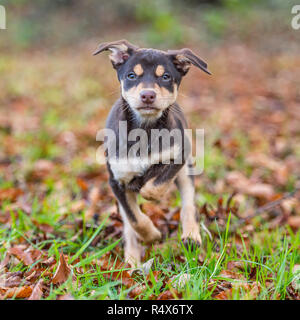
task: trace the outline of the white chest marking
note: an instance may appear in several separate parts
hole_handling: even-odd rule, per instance
[[[169,149],[157,154],[158,153],[153,153],[146,158],[137,157],[111,158],[109,160],[109,164],[115,180],[119,181],[126,184],[130,182],[135,176],[142,176],[146,171],[152,164],[156,164],[160,162],[165,163],[169,163],[168,161],[175,159],[179,154],[180,148],[176,145]]]

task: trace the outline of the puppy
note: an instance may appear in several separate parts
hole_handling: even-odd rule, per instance
[[[154,225],[148,216],[143,213],[137,203],[137,196],[139,192],[145,199],[160,199],[166,192],[171,183],[175,182],[181,195],[182,205],[180,216],[182,227],[182,238],[184,242],[191,241],[201,245],[201,240],[194,201],[194,189],[193,180],[189,173],[191,146],[190,142],[184,131],[188,127],[181,109],[176,102],[179,86],[184,75],[186,75],[192,64],[210,75],[206,63],[202,60],[189,49],[161,51],[154,49],[139,48],[125,40],[112,42],[100,44],[94,55],[107,50],[111,52],[110,59],[119,79],[121,87],[121,96],[112,107],[106,123],[106,128],[115,134],[116,139],[106,139],[106,162],[110,177],[109,182],[118,202],[120,213],[124,222],[125,260],[133,266],[140,265],[142,249],[141,242],[151,243],[161,238],[161,233]],[[109,151],[113,146],[117,150],[113,156]],[[135,139],[138,135],[140,139],[139,145]]]

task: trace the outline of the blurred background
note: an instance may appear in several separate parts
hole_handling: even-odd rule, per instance
[[[296,279],[300,261],[299,250],[300,204],[300,31],[292,28],[292,7],[300,1],[280,0],[135,0],[98,1],[94,0],[0,0],[6,11],[7,28],[0,31],[0,298],[65,299],[122,299],[126,298],[169,299],[181,297],[191,299],[222,299],[239,297],[243,299],[299,299],[299,284]],[[96,162],[97,141],[96,132],[103,127],[110,108],[120,95],[119,83],[106,53],[91,56],[100,42],[125,39],[141,47],[153,47],[165,50],[189,47],[208,63],[212,77],[193,67],[182,81],[178,98],[191,128],[205,129],[204,173],[196,177],[196,202],[199,213],[203,243],[199,251],[189,253],[180,246],[180,196],[175,187],[158,204],[139,198],[138,202],[167,240],[144,249],[143,262],[155,257],[155,280],[150,290],[148,277],[141,285],[121,272],[123,290],[115,271],[123,266],[122,242],[115,246],[122,237],[122,221],[118,212],[115,199],[109,187],[106,167]],[[168,292],[169,278],[191,271],[192,279],[179,293]],[[68,290],[56,284],[67,279],[72,270],[62,263],[65,258],[78,278],[75,282],[69,277]],[[242,286],[233,295],[231,280]],[[66,271],[62,280],[57,279],[61,265]],[[97,226],[107,216],[104,228]],[[235,262],[240,271],[235,274]]]
[[[2,206],[22,195],[21,208],[31,211],[33,202],[39,209],[39,220],[52,221],[47,212],[51,211],[56,216],[62,213],[77,212],[85,208],[91,217],[111,208],[114,201],[107,184],[106,168],[95,163],[95,155],[98,144],[95,139],[97,130],[102,128],[111,106],[119,96],[119,85],[106,53],[93,58],[92,53],[100,42],[125,38],[136,45],[164,49],[190,47],[206,61],[213,75],[209,76],[196,69],[191,70],[182,82],[179,99],[192,128],[205,128],[205,171],[197,180],[197,203],[200,207],[206,203],[215,205],[218,199],[236,192],[235,198],[240,208],[251,209],[277,198],[299,186],[300,172],[300,118],[299,66],[300,32],[291,28],[291,9],[296,1],[264,0],[185,0],[136,1],[130,0],[98,1],[94,0],[77,1],[73,0],[2,0],[7,16],[7,30],[0,30],[0,185]],[[299,204],[294,202],[286,205],[287,215],[284,220],[299,214]],[[176,206],[180,201],[177,196],[165,206]]]

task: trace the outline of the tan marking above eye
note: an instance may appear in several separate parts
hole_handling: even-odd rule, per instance
[[[140,76],[142,75],[144,71],[141,65],[142,64],[138,64],[134,66],[133,70],[136,74],[136,75]]]
[[[165,71],[165,69],[162,65],[158,65],[155,71],[155,74],[159,77],[163,75]]]

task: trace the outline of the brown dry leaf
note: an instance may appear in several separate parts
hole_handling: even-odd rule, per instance
[[[100,195],[100,191],[98,187],[93,187],[90,192],[88,197],[90,202],[91,202],[91,205],[96,205],[99,199]]]
[[[54,228],[50,225],[45,223],[40,223],[34,219],[32,219],[33,224],[39,229],[45,233],[52,233],[54,232]]]
[[[17,246],[8,249],[8,253],[15,256],[26,265],[28,266],[34,263],[33,259],[32,258],[31,253],[27,251],[26,250],[25,252],[21,246]]]
[[[149,274],[147,275],[146,279],[148,283],[149,286],[151,287],[156,283],[159,281],[159,276],[161,275],[161,271],[156,271],[158,270],[152,272],[153,276],[153,277]],[[155,283],[152,282],[155,281]],[[152,278],[154,277],[154,279]]]
[[[237,269],[243,271],[245,267],[245,263],[242,261],[229,261],[227,265],[228,270],[231,271],[235,269]]]
[[[100,198],[100,194],[99,189],[98,187],[93,187],[90,192],[88,196],[90,202],[90,206],[86,211],[85,215],[86,219],[89,219],[93,217],[96,211],[97,205],[98,202]]]
[[[223,300],[232,299],[234,291],[236,291],[241,290],[245,292],[241,297],[241,300],[252,300],[256,299],[260,292],[261,288],[261,287],[260,283],[256,282],[250,284],[243,280],[242,281],[234,282],[232,284],[232,288],[227,289],[221,292],[214,297],[218,300]]]
[[[233,171],[228,173],[226,178],[227,182],[233,186],[233,188],[237,190],[238,192],[247,194],[253,196],[266,199],[271,199],[274,195],[275,194],[273,186],[268,184],[255,182],[252,181],[246,177],[240,172],[236,171]]]
[[[293,273],[294,279],[291,284],[292,288],[299,293],[300,293],[300,266],[299,264],[295,264],[297,265],[294,265],[293,269]]]
[[[50,266],[54,264],[55,262],[56,264],[56,259],[55,261],[54,257],[50,257],[47,259],[42,261],[41,263],[47,266]]]
[[[58,296],[57,300],[75,300],[73,296],[70,294],[66,294],[64,295]]]
[[[181,274],[178,278],[178,276],[174,276],[170,278],[169,282],[174,288],[179,289],[183,289],[186,285],[187,282],[190,281],[190,274],[184,273],[185,274]]]
[[[45,177],[54,169],[54,165],[51,161],[44,159],[40,159],[35,162],[34,167],[31,174],[32,174],[33,177],[37,179],[41,179]]]
[[[286,215],[289,216],[293,210],[295,208],[296,208],[298,200],[295,198],[290,198],[283,200],[280,205]]]
[[[248,187],[244,189],[244,192],[249,195],[266,199],[271,199],[274,195],[274,191],[273,186],[269,185],[270,184],[258,183],[254,183],[256,184],[248,185]]]
[[[6,267],[9,262],[10,258],[10,256],[11,255],[7,254],[4,259],[0,262],[0,270],[5,267]]]
[[[143,284],[141,285],[139,285],[133,289],[128,293],[128,297],[132,299],[133,299],[140,295],[146,290],[147,290],[147,286]]]
[[[75,201],[72,205],[70,209],[72,213],[76,213],[82,210],[86,207],[86,203],[85,200],[81,199],[82,200]]]
[[[115,281],[119,280],[123,283],[121,284],[129,288],[137,284],[137,282],[132,278],[130,274],[127,270],[122,270],[130,266],[123,263],[119,261],[114,262],[114,266],[106,260],[105,256],[102,262],[101,269],[103,271],[108,271],[112,269],[113,268],[121,271],[105,272],[101,275],[106,278]]]
[[[243,295],[241,299],[244,300],[252,300],[256,299],[259,294],[261,290],[261,286],[259,282],[255,282],[249,287],[251,288],[250,291]]]
[[[239,274],[235,272],[227,270],[222,270],[220,274],[219,275],[220,277],[227,278],[235,280],[236,279],[242,280],[246,280],[245,277],[241,274]]]
[[[67,263],[62,253],[60,253],[60,260],[56,271],[52,279],[52,283],[55,284],[60,284],[65,282],[69,277],[72,271],[70,267]]]
[[[221,292],[215,296],[215,299],[220,300],[225,300],[229,299],[232,295],[232,288],[230,289],[228,289]]]
[[[43,291],[42,287],[43,283],[43,279],[40,279],[37,283],[33,289],[31,294],[29,298],[27,299],[30,300],[39,300],[41,299],[43,295]]]
[[[78,186],[80,187],[82,191],[87,191],[88,189],[88,185],[85,180],[79,177],[77,177],[76,181]]]
[[[284,185],[287,181],[288,177],[288,170],[286,165],[279,161],[267,156],[266,154],[258,153],[251,153],[246,156],[246,161],[250,164],[254,166],[260,167],[264,167],[274,171],[276,181],[280,184]]]
[[[8,272],[3,274],[0,279],[2,280],[0,283],[2,282],[1,286],[2,285],[5,287],[16,287],[20,286],[22,279],[22,272],[11,272],[13,273]],[[23,285],[27,284],[29,283],[23,283]]]
[[[297,231],[300,227],[300,216],[290,216],[287,221],[288,225],[294,230]]]
[[[3,201],[7,200],[10,201],[15,201],[19,196],[23,194],[23,191],[21,189],[15,188],[9,188],[5,189],[0,189],[0,204]]]
[[[0,287],[0,294],[5,296],[3,297],[5,298],[13,298],[11,297],[20,298],[27,298],[31,295],[32,291],[32,288],[29,286],[24,286],[20,287],[16,287],[12,288]]]
[[[0,223],[3,224],[7,223],[11,220],[11,216],[10,212],[7,212],[3,213],[3,215],[0,215]]]
[[[177,292],[178,291],[174,289],[171,291],[172,290],[167,290],[163,292],[158,295],[157,300],[172,300],[181,295]]]
[[[35,278],[37,274],[37,272],[35,269],[34,271],[29,274],[29,275],[24,278],[28,281],[29,281]],[[26,273],[25,274],[26,276]]]

